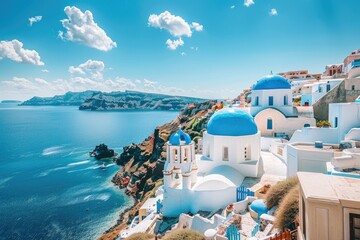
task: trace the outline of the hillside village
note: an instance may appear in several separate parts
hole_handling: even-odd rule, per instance
[[[259,80],[236,99],[204,104],[189,104],[177,120],[156,130],[154,135],[145,141],[150,147],[142,149],[141,145],[132,147],[148,157],[143,161],[133,158],[137,154],[126,151],[121,156],[123,168],[114,179],[130,194],[141,200],[136,211],[127,219],[129,224],[125,227],[117,229],[116,235],[118,239],[133,239],[134,234],[141,239],[161,239],[174,232],[190,229],[199,233],[202,239],[230,240],[249,239],[309,239],[360,239],[360,99],[360,50],[356,50],[346,57],[342,63],[327,65],[323,74],[313,74],[305,70],[290,71],[267,76]],[[192,118],[180,119],[191,112]],[[195,131],[196,122],[202,126]],[[149,176],[144,181],[141,176]],[[138,197],[140,189],[143,195]]]

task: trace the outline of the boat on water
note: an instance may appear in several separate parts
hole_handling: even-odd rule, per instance
[[[117,152],[116,154],[113,149],[109,149],[107,145],[103,144],[99,144],[101,145],[97,145],[93,151],[89,153],[90,157],[94,157],[98,160],[106,158],[111,158],[117,156]]]
[[[99,168],[102,169],[106,169],[106,166],[103,162],[102,166],[101,164]]]

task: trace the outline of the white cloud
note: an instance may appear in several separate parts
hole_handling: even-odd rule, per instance
[[[190,25],[185,21],[182,17],[173,15],[168,11],[166,11],[158,15],[154,14],[151,14],[148,19],[148,25],[157,28],[164,29],[170,32],[170,34],[176,37],[186,36],[191,37],[192,33]]]
[[[200,31],[198,32],[203,31],[203,25],[200,24],[196,22],[192,22],[191,27],[192,28],[196,30],[194,31]]]
[[[45,64],[40,60],[40,55],[34,50],[23,49],[23,43],[15,39],[11,41],[0,41],[0,60],[4,58],[7,58],[20,63],[25,63],[37,65],[41,66]]]
[[[44,69],[42,69],[41,72],[48,73],[49,71],[50,70]]]
[[[116,42],[112,41],[111,37],[108,37],[104,30],[98,26],[98,24],[94,22],[93,14],[88,10],[83,13],[82,11],[74,6],[66,6],[64,11],[68,18],[61,20],[62,25],[66,30],[66,32],[59,31],[59,37],[64,40],[72,41],[81,43],[90,47],[95,48],[102,51],[108,51],[117,46]]]
[[[11,80],[13,81],[3,81],[3,84],[17,88],[22,89],[31,87],[31,82],[25,78],[21,78],[15,77]]]
[[[42,16],[34,16],[36,17],[31,17],[27,20],[29,20],[29,25],[31,26],[34,24],[32,23],[40,22],[42,20]]]
[[[76,67],[74,66],[70,66],[68,70],[69,73],[73,75],[79,74],[82,75],[89,74],[91,79],[99,80],[103,79],[103,72],[105,68],[105,66],[104,62],[95,60],[88,59],[85,63],[83,63]]]
[[[235,5],[233,5],[229,8],[234,9],[235,7]]]
[[[179,46],[183,46],[184,44],[183,40],[180,37],[179,39],[175,40],[168,39],[166,42],[167,45],[169,49],[174,50],[176,50]]]
[[[154,14],[151,14],[148,19],[148,25],[155,28],[164,29],[168,31],[172,36],[178,37],[177,41],[168,39],[166,43],[169,49],[174,50],[179,46],[185,45],[181,37],[184,36],[191,37],[193,33],[192,29],[195,31],[203,31],[204,26],[196,22],[193,22],[190,24],[183,19],[182,17],[173,15],[168,11],[164,11],[164,12],[158,15]]]
[[[244,0],[244,6],[248,7],[256,3],[252,0]]]
[[[187,54],[185,52],[181,52],[180,54],[181,56],[185,56]]]
[[[78,67],[70,66],[68,70],[69,73],[72,74],[85,74],[85,73],[82,69]]]
[[[274,16],[278,15],[278,14],[277,10],[273,8],[273,9],[270,10],[269,14],[270,16]]]
[[[190,49],[196,51],[198,51],[199,47],[195,47],[191,46]]]

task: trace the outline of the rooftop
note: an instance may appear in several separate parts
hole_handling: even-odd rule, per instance
[[[325,152],[341,152],[338,145],[336,144],[323,144],[323,148],[317,148],[315,147],[314,143],[297,142],[291,143],[289,144],[297,149],[308,151]]]
[[[348,206],[352,206],[356,205],[359,206],[360,202],[360,179],[342,177],[329,175],[318,173],[302,172],[298,172],[299,179],[301,188],[304,194],[305,198],[320,201],[326,202],[341,203],[344,207]]]
[[[263,90],[282,89],[291,89],[291,86],[288,80],[285,78],[281,76],[277,75],[270,75],[261,79],[255,84],[253,85],[252,90]]]

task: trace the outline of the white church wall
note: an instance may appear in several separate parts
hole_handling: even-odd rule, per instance
[[[252,102],[250,111],[253,116],[257,115],[260,111],[269,107],[277,108],[281,110],[286,116],[294,116],[294,110],[292,104],[292,90],[290,89],[273,89],[269,90],[253,90],[252,93],[251,100]],[[273,105],[269,106],[269,97],[272,96],[273,98]],[[287,105],[284,105],[284,96],[287,96]],[[256,98],[257,96],[259,100],[258,105],[256,105]]]
[[[291,137],[296,130],[301,129],[307,124],[311,126],[316,126],[316,120],[313,118],[302,117],[286,118],[282,113],[277,110],[272,108],[268,108],[260,112],[256,115],[254,119],[262,136],[274,136],[275,133],[283,133]],[[268,119],[272,119],[272,129],[268,129]]]
[[[232,167],[236,169],[245,176],[250,176],[257,177],[257,164],[252,164],[260,159],[260,149],[261,141],[259,131],[256,135],[238,136],[220,136],[208,134],[207,132],[204,132],[204,136],[203,140],[204,144],[204,150],[205,154],[209,151],[209,159],[203,160],[199,160],[197,163],[199,167],[199,171],[205,173],[209,171],[216,166],[220,165],[224,165]],[[225,146],[228,150],[228,160],[223,159],[224,155],[223,153]],[[246,147],[246,152],[247,159],[245,159],[245,149]]]

